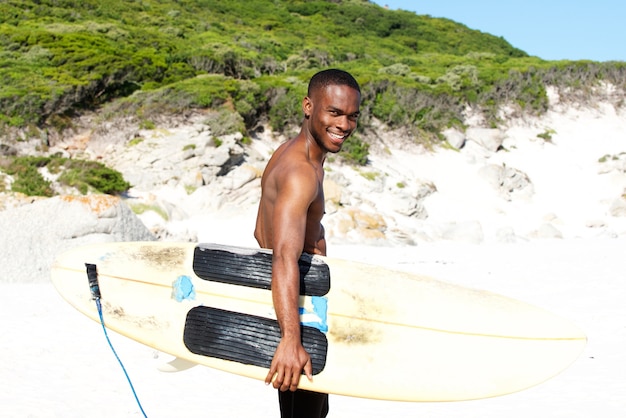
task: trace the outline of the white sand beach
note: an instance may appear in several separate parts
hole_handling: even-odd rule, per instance
[[[438,185],[438,193],[426,202],[432,224],[475,219],[481,223],[486,239],[478,243],[447,239],[420,240],[415,246],[355,245],[334,237],[329,243],[329,255],[414,271],[464,286],[487,290],[540,306],[574,322],[587,333],[589,341],[584,353],[573,365],[555,378],[528,390],[498,398],[452,403],[399,403],[335,396],[330,397],[330,417],[345,418],[385,417],[478,418],[622,418],[626,412],[626,218],[607,214],[610,202],[626,189],[625,174],[619,170],[598,175],[598,158],[626,151],[626,125],[623,114],[599,116],[591,110],[559,119],[555,116],[535,130],[542,133],[548,125],[559,133],[554,140],[560,148],[527,140],[531,131],[512,127],[505,142],[517,168],[527,172],[536,188],[532,201],[502,203],[500,198],[483,194],[463,195],[476,179],[458,163],[462,153],[420,157],[409,164],[416,169],[415,175],[427,176]],[[83,316],[64,301],[45,278],[29,284],[1,279],[0,284],[0,355],[0,417],[35,417],[142,417],[124,374],[106,342],[101,326]],[[148,417],[278,417],[276,391],[257,381],[198,366],[180,373],[161,373],[157,368],[171,357],[109,331],[111,340],[128,372]],[[214,213],[192,219],[187,223],[197,229],[198,240],[252,246],[253,208],[239,213]],[[547,219],[561,231],[562,237],[533,236],[531,231]],[[511,228],[518,239],[501,242],[493,238],[501,228]]]
[[[336,246],[336,255],[348,258],[385,260],[385,264],[416,271],[462,285],[489,290],[532,303],[572,320],[587,333],[589,340],[586,350],[571,367],[553,379],[523,392],[491,399],[451,403],[401,403],[331,396],[331,417],[380,417],[384,416],[462,418],[539,417],[587,418],[591,416],[620,418],[626,408],[626,360],[623,354],[626,347],[626,280],[625,239],[597,239],[547,240],[521,244],[489,245],[439,243],[427,246],[396,249],[370,247]],[[0,350],[4,361],[0,369],[0,400],[3,406],[0,417],[136,417],[141,416],[123,372],[109,348],[99,325],[83,316],[63,301],[50,284],[1,284],[0,289],[0,324],[3,334]],[[202,367],[172,374],[160,372],[156,367],[171,358],[109,331],[112,341],[130,376],[146,414],[151,417],[276,417],[277,407],[275,391],[261,382]]]

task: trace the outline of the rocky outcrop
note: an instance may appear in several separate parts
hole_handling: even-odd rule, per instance
[[[40,280],[48,280],[50,266],[57,255],[67,249],[86,244],[120,241],[143,241],[155,239],[146,227],[120,198],[106,195],[94,195],[90,196],[59,196],[52,198],[39,200],[0,212],[0,228],[2,235],[0,251],[3,255],[4,262],[0,264],[0,282],[28,282]]]
[[[600,106],[596,110],[573,110],[525,120],[509,120],[499,129],[486,128],[476,119],[469,122],[465,131],[453,127],[442,132],[449,145],[433,149],[415,142],[405,130],[392,131],[377,124],[376,134],[368,137],[371,144],[368,165],[356,167],[345,164],[330,154],[325,169],[326,214],[323,221],[329,238],[339,243],[354,242],[377,245],[412,244],[441,240],[476,242],[491,240],[502,242],[599,234],[620,235],[625,233],[626,201],[621,192],[626,185],[626,151],[619,135],[626,127],[621,111]],[[49,151],[70,157],[95,159],[121,172],[133,186],[123,200],[159,240],[195,241],[199,238],[220,239],[213,231],[204,235],[200,232],[227,218],[245,226],[246,236],[250,238],[260,194],[260,180],[267,161],[285,138],[272,136],[271,131],[258,132],[251,138],[234,135],[214,137],[201,113],[170,120],[162,119],[155,129],[141,129],[132,121],[97,123],[88,119],[70,136],[54,141]],[[0,210],[30,203],[31,199],[18,199],[8,203],[0,198]],[[36,153],[34,144],[23,141],[16,145],[20,154]],[[545,216],[552,213],[562,222],[546,223]],[[12,153],[16,150],[5,147],[3,152]]]

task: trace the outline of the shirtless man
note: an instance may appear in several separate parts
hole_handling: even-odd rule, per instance
[[[307,94],[302,103],[304,118],[299,134],[278,147],[268,163],[262,178],[262,192],[254,235],[261,247],[273,249],[272,270],[272,298],[281,331],[281,338],[265,381],[278,389],[281,417],[301,418],[326,416],[328,412],[328,395],[297,389],[302,372],[312,381],[312,365],[310,357],[302,345],[298,305],[300,290],[298,260],[302,253],[326,255],[326,243],[321,219],[324,213],[323,166],[327,153],[339,153],[343,143],[356,129],[361,97],[359,84],[348,72],[332,69],[319,72],[311,78]]]

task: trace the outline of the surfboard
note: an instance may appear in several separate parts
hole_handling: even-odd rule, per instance
[[[312,358],[314,376],[312,382],[303,376],[299,387],[307,390],[365,398],[401,401],[457,401],[492,397],[519,391],[541,383],[563,371],[579,356],[586,344],[585,334],[568,320],[526,303],[485,291],[462,287],[424,276],[346,260],[304,254],[300,260],[300,307],[303,343]],[[84,246],[67,251],[57,257],[51,268],[51,281],[64,299],[85,315],[99,322],[93,290],[98,290],[105,324],[110,329],[146,345],[176,357],[183,369],[194,363],[264,381],[280,336],[271,298],[271,251],[214,244],[151,242],[127,242]]]

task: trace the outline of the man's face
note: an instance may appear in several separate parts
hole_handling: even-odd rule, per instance
[[[360,95],[358,91],[348,86],[342,85],[331,85],[313,92],[312,97],[306,97],[303,102],[304,111],[308,121],[309,132],[318,145],[326,152],[336,153],[340,151],[344,142],[353,132],[356,128],[359,115]]]

